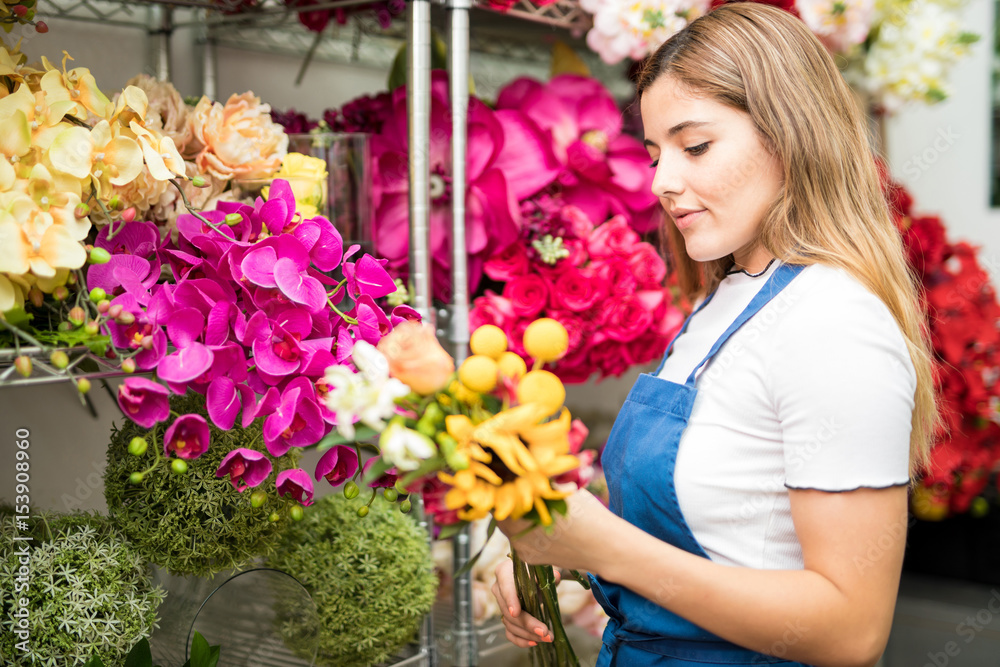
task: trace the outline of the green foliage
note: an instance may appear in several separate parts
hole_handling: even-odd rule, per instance
[[[256,489],[266,493],[266,501],[256,509],[250,502],[251,492],[238,493],[226,477],[216,478],[215,473],[226,453],[241,447],[266,452],[261,435],[261,420],[257,420],[248,429],[234,428],[225,432],[210,423],[211,443],[209,450],[200,458],[188,461],[188,472],[175,475],[163,464],[136,484],[129,482],[130,474],[147,469],[155,459],[152,433],[126,419],[122,426],[113,428],[105,474],[105,495],[110,516],[146,559],[178,575],[211,576],[220,571],[241,568],[257,557],[269,554],[277,542],[282,522],[274,523],[267,520],[271,513],[283,509],[287,501],[278,497],[274,484],[278,472],[295,466],[294,452],[275,460],[273,473]],[[206,416],[203,396],[190,393],[183,397],[171,397],[171,408],[179,414],[196,413]],[[136,435],[146,438],[151,447],[142,457],[128,454],[128,444]],[[156,445],[162,447],[162,428]]]
[[[192,657],[181,667],[216,667],[220,657],[221,645],[210,646],[202,635],[196,630],[192,645]],[[124,667],[153,667],[151,650],[148,642],[144,637],[134,646],[125,659]],[[99,656],[95,656],[83,667],[105,667],[104,663]]]
[[[322,498],[310,507],[303,521],[288,525],[277,553],[269,559],[269,564],[295,577],[309,590],[316,604],[322,629],[317,663],[345,667],[359,667],[383,662],[414,638],[421,621],[433,604],[438,584],[435,576],[426,535],[411,518],[380,497],[375,500],[367,517],[359,518],[357,512],[365,503],[360,499],[347,500],[339,493]],[[307,643],[296,633],[303,628],[289,622],[281,628],[288,646],[295,647]]]
[[[156,620],[156,610],[165,593],[151,586],[145,561],[107,519],[94,514],[42,515],[42,520],[33,519],[32,541],[14,541],[14,537],[24,532],[16,529],[13,518],[0,511],[0,654],[0,664],[70,667],[87,664],[94,656],[111,665],[120,665],[129,651],[140,639],[149,635]],[[30,622],[29,652],[24,653],[17,649],[12,616],[21,598],[27,598]],[[30,575],[27,588],[19,591],[16,579],[21,562],[17,549],[30,544]]]

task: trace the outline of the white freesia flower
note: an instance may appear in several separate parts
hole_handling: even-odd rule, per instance
[[[851,47],[864,42],[870,30],[875,14],[875,0],[796,0],[795,5],[803,20],[812,31],[831,51],[842,53],[849,51]]]
[[[378,432],[385,428],[385,421],[395,414],[396,400],[410,393],[410,388],[399,380],[389,377],[387,360],[375,347],[363,341],[354,344],[352,359],[360,372],[356,373],[348,367],[340,365],[328,367],[325,372],[325,381],[329,389],[324,399],[326,407],[336,414],[337,431],[346,439],[353,439],[356,433],[354,423],[359,421]]]
[[[382,459],[402,471],[409,471],[416,470],[422,462],[432,457],[437,452],[434,444],[429,438],[398,423],[391,423],[381,434],[379,443]]]
[[[587,33],[587,43],[607,64],[615,64],[628,57],[638,61],[651,53],[670,37],[696,18],[707,12],[711,0],[581,0],[581,8],[594,15],[593,28]]]

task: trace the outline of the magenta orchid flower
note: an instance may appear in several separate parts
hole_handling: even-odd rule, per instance
[[[206,372],[212,366],[214,352],[198,340],[204,331],[205,319],[198,309],[189,307],[179,309],[172,314],[167,324],[167,335],[177,351],[162,358],[157,367],[157,376],[170,383],[181,384],[193,381]]]
[[[470,256],[469,289],[473,292],[480,281],[482,261],[516,239],[521,225],[517,201],[541,190],[555,179],[560,167],[551,152],[550,142],[528,117],[516,111],[497,114],[476,98],[470,98],[468,115],[467,206],[466,245]],[[389,260],[388,267],[395,277],[406,278],[408,271],[408,146],[406,89],[401,87],[394,91],[392,112],[383,124],[381,132],[372,138],[372,158],[374,170],[373,196],[376,216],[379,221],[375,242],[377,253]],[[450,265],[451,186],[450,151],[451,124],[447,76],[442,70],[432,73],[430,168],[431,176],[430,248],[436,297],[448,302],[450,295]]]
[[[564,167],[559,179],[563,200],[582,209],[592,220],[603,221],[616,214],[624,214],[637,231],[644,232],[657,228],[660,212],[657,198],[651,192],[653,171],[648,168],[648,153],[639,140],[622,132],[622,115],[607,89],[597,79],[564,73],[544,84],[528,78],[516,79],[498,93],[497,110],[519,110],[528,116],[548,135],[557,157]]]
[[[94,243],[95,247],[106,249],[112,254],[108,263],[90,265],[87,274],[88,287],[104,289],[108,295],[117,296],[126,292],[133,295],[139,302],[145,304],[149,297],[148,291],[159,281],[161,264],[157,251],[160,241],[158,229],[154,223],[136,221],[125,225],[117,231],[112,241],[107,241],[110,225],[102,229]]]
[[[386,488],[394,486],[399,476],[399,471],[395,468],[390,468],[384,472],[381,476],[368,484],[369,488]],[[374,457],[366,461],[363,468],[363,476],[367,475],[368,471],[380,457]]]
[[[164,453],[168,458],[172,453],[180,458],[189,460],[198,458],[206,452],[210,445],[210,432],[208,424],[202,416],[195,414],[186,414],[177,418],[167,430],[164,439]]]
[[[129,377],[119,386],[118,395],[118,403],[125,415],[135,423],[147,429],[152,428],[156,423],[166,420],[170,415],[169,396],[169,390],[162,385],[143,377]]]
[[[312,504],[312,500],[314,493],[314,489],[312,481],[306,471],[301,469],[296,468],[279,473],[276,482],[276,488],[279,495],[283,497],[290,496],[304,506],[308,506]]]
[[[265,419],[263,429],[264,440],[269,452],[276,457],[282,456],[292,447],[302,447],[316,444],[325,434],[325,426],[321,411],[316,399],[315,388],[308,378],[300,376],[288,384],[281,396],[281,400],[275,411]]]
[[[260,287],[269,288],[277,288],[288,300],[305,306],[312,312],[318,312],[324,308],[327,302],[326,291],[319,280],[308,273],[310,258],[307,250],[296,237],[290,235],[272,236],[257,244],[243,257],[240,267],[247,280]]]
[[[353,477],[359,469],[359,462],[357,453],[354,448],[344,445],[337,445],[324,453],[317,464],[315,472],[315,479],[325,478],[332,486],[336,486]]]
[[[216,472],[216,477],[220,478],[229,475],[231,484],[241,494],[245,489],[255,487],[261,484],[272,473],[272,464],[265,454],[245,448],[239,448],[227,454],[223,459]]]

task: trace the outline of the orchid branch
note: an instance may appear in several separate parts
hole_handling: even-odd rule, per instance
[[[177,179],[169,179],[169,182],[174,185],[181,197],[185,207],[194,217],[220,234],[228,239],[235,241],[235,233],[231,236],[227,235],[220,227],[210,221],[200,213],[199,209],[193,206],[190,202]]]

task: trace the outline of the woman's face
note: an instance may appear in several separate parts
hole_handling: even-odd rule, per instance
[[[762,270],[771,257],[765,249],[751,246],[763,216],[780,192],[783,177],[780,161],[766,149],[749,115],[684,88],[671,76],[663,75],[644,91],[641,100],[641,111],[646,143],[655,173],[652,190],[684,237],[688,256],[697,261],[710,261],[732,254],[737,264],[751,272]]]

